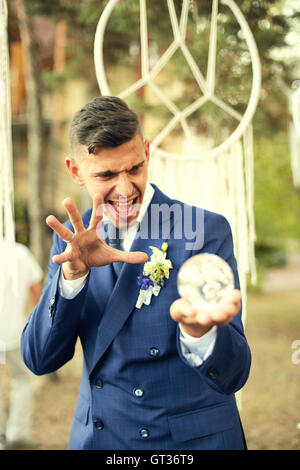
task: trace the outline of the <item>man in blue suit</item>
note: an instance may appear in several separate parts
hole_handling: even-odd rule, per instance
[[[137,116],[122,100],[114,97],[99,97],[89,103],[74,116],[70,132],[72,157],[66,159],[67,168],[75,183],[85,187],[93,200],[93,208],[81,215],[70,197],[62,201],[70,220],[62,225],[53,215],[47,218],[47,223],[54,231],[54,240],[50,258],[48,280],[39,303],[31,315],[22,335],[22,355],[27,366],[37,375],[53,372],[73,357],[76,340],[80,338],[84,356],[81,384],[69,444],[69,449],[245,449],[246,445],[234,395],[246,382],[250,367],[250,353],[241,322],[241,298],[230,227],[225,217],[169,199],[154,185],[148,184],[149,143],[144,141]],[[180,297],[177,288],[177,272],[187,259],[201,252],[214,253],[226,260],[234,271],[236,288],[226,302],[212,312],[197,310]],[[164,242],[172,266],[158,295],[153,295],[149,304],[137,305],[141,285],[136,282],[154,246],[160,251]],[[109,234],[111,228],[115,229],[115,246]],[[162,209],[158,218],[154,216],[156,208]]]

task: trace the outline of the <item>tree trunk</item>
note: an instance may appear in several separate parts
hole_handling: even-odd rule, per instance
[[[58,156],[60,156],[62,148],[61,146],[62,138],[62,125],[64,106],[64,102],[63,93],[57,91],[54,95],[52,100],[53,104],[53,111],[52,109],[53,120],[50,137],[51,149],[49,161],[49,174],[50,190],[49,207],[54,208],[59,178],[59,167]],[[60,21],[56,26],[54,53],[54,60],[53,71],[57,73],[63,72],[65,66],[67,38],[67,25],[66,21]]]
[[[17,0],[16,4],[20,30],[21,39],[24,51],[27,103],[27,128],[28,150],[28,201],[30,250],[42,267],[44,265],[43,258],[43,240],[45,229],[42,207],[42,177],[41,177],[43,150],[43,123],[41,97],[41,92],[40,75],[36,57],[36,46],[32,34],[33,28],[31,19],[27,16],[25,0]]]

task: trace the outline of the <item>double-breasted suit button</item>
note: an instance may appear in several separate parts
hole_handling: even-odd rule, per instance
[[[49,306],[49,311],[48,309],[49,317],[51,318],[53,314],[55,301],[55,300],[54,296],[53,298],[51,298]]]
[[[133,392],[134,396],[140,398],[144,395],[144,391],[140,388],[135,388]]]
[[[139,430],[139,434],[141,438],[148,438],[150,433],[148,429],[144,428],[142,428]]]
[[[158,357],[160,353],[159,349],[156,347],[151,347],[149,350],[149,352],[150,356],[154,357]]]
[[[98,419],[94,421],[94,426],[95,426],[97,430],[102,430],[104,427],[104,425],[102,421]]]
[[[97,377],[99,378],[96,378],[95,383],[96,388],[99,389],[103,388],[103,383],[101,379],[102,378]]]

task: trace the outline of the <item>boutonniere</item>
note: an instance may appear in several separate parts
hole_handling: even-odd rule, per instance
[[[137,276],[137,282],[140,288],[139,296],[136,304],[136,308],[141,308],[143,304],[148,305],[150,304],[152,295],[158,296],[160,290],[164,285],[164,278],[169,278],[169,270],[173,268],[172,264],[170,260],[166,259],[166,254],[168,245],[165,241],[162,245],[161,250],[155,247],[150,246],[152,253],[150,260],[144,264],[144,269],[142,275]]]

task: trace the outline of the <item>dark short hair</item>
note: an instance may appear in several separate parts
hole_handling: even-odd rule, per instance
[[[119,146],[133,139],[138,132],[142,135],[140,124],[136,113],[128,107],[126,103],[118,97],[110,96],[104,96],[95,98],[76,113],[72,119],[69,135],[73,152],[78,144],[86,146],[89,153],[93,153],[96,148],[111,148]]]

